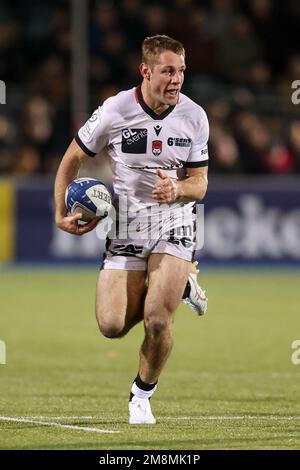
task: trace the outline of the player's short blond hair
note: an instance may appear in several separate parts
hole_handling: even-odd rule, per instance
[[[160,54],[164,51],[171,51],[177,54],[181,54],[185,56],[185,50],[182,43],[166,35],[154,35],[156,36],[146,37],[144,40],[142,46],[142,62],[149,65],[151,67],[158,63],[158,58]]]

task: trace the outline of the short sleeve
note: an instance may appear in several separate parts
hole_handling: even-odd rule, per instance
[[[209,158],[208,153],[208,146],[207,146],[209,135],[209,125],[206,113],[202,109],[201,117],[195,130],[195,139],[192,143],[191,149],[187,160],[184,166],[187,168],[193,168],[207,166]]]
[[[103,106],[94,111],[90,118],[86,122],[79,130],[75,138],[77,143],[86,154],[92,157],[94,156],[107,146],[109,143],[109,138],[111,126],[111,119],[109,119],[108,113],[106,109],[105,102]]]

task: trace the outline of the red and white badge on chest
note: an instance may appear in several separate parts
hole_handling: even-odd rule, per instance
[[[159,156],[162,152],[162,141],[160,140],[156,140],[152,141],[152,152],[155,156]]]

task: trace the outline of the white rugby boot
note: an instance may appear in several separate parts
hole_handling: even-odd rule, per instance
[[[156,420],[152,413],[149,399],[140,398],[134,395],[129,403],[129,424],[155,424]]]
[[[204,315],[207,310],[208,306],[208,298],[206,297],[205,290],[203,290],[197,282],[197,278],[199,273],[197,266],[198,262],[193,262],[193,271],[189,275],[188,279],[188,283],[190,287],[190,291],[189,295],[182,300],[182,301],[192,309],[199,315]]]

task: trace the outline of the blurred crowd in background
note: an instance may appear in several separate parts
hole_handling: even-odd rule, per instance
[[[143,0],[89,1],[89,106],[86,117],[109,96],[140,83],[139,67],[141,43],[145,36],[167,34],[183,42],[186,50],[187,70],[183,92],[204,107],[210,120],[210,172],[225,174],[300,174],[300,106],[292,103],[292,82],[300,79],[300,0],[168,0],[159,2]],[[0,5],[0,79],[6,82],[7,104],[0,106],[0,174],[30,175],[37,174],[53,174],[63,154],[76,131],[71,118],[71,88],[70,84],[72,35],[71,30],[71,1],[2,1]]]

